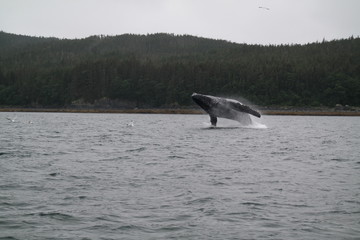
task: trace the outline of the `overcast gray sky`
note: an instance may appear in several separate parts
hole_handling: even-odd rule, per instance
[[[118,35],[126,33],[144,34],[161,32],[192,35],[217,39],[222,39],[234,42],[254,44],[269,44],[304,43],[344,38],[360,36],[360,0],[0,0],[0,30],[12,33],[36,36],[67,38],[83,38],[92,35]]]

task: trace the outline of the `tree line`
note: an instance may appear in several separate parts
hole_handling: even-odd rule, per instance
[[[103,98],[113,103],[124,101],[137,107],[192,106],[190,95],[194,92],[223,96],[243,97],[260,106],[282,105],[301,106],[333,106],[337,104],[360,106],[360,38],[352,38],[312,43],[304,45],[248,45],[184,35],[176,35],[163,33],[146,35],[127,34],[118,36],[93,36],[82,39],[66,39],[31,37],[0,32],[0,106],[65,107],[78,102],[93,104]]]

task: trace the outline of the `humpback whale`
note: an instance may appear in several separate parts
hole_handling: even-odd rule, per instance
[[[191,97],[192,97],[193,101],[197,104],[210,115],[210,121],[212,126],[216,126],[217,122],[217,118],[224,118],[234,120],[239,122],[244,125],[251,125],[252,121],[249,114],[253,115],[259,118],[261,117],[260,113],[252,109],[248,106],[243,104],[236,100],[212,96],[193,93]]]

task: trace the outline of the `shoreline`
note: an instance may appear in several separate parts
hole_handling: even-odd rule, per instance
[[[106,113],[129,114],[206,114],[204,111],[196,109],[80,109],[58,108],[0,108],[0,112],[38,112],[61,113]],[[264,115],[284,115],[307,116],[360,116],[360,111],[350,111],[340,110],[326,109],[322,110],[316,109],[309,109],[305,110],[301,109],[290,109],[284,110],[280,109],[268,110],[270,109],[262,110],[258,110]]]

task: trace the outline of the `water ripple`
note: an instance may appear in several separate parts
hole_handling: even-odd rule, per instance
[[[0,137],[0,239],[231,239],[356,239],[360,234],[360,216],[359,159],[360,121],[356,118],[314,117],[264,116],[267,128],[244,128],[231,122],[220,121],[217,128],[204,128],[203,122],[209,120],[207,115],[158,115],[18,113],[18,119],[28,119],[35,124],[12,124],[4,123]],[[133,120],[135,125],[130,128],[125,125]]]

